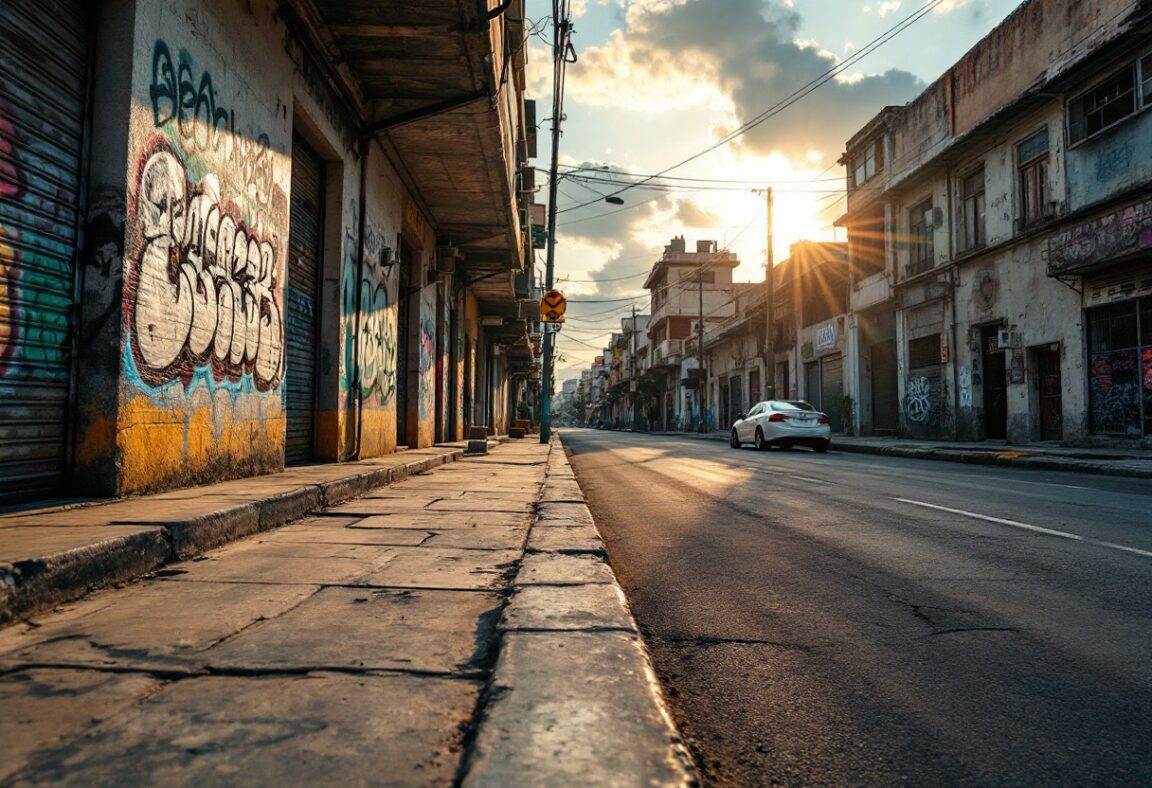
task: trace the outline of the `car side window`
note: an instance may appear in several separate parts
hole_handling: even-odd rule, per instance
[[[750,418],[759,415],[763,410],[763,404],[756,404],[748,414],[748,418]]]

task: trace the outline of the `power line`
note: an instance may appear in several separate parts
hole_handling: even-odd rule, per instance
[[[930,0],[927,3],[837,65],[807,83],[711,145],[687,158],[656,173],[650,178],[643,179],[636,184],[631,184],[605,196],[614,196],[680,167],[703,156],[712,151],[729,143],[793,105],[875,50],[923,17],[944,0]],[[556,212],[562,213],[592,204],[588,202],[565,208]]]

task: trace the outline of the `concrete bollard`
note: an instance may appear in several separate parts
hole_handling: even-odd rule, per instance
[[[479,440],[473,440],[468,440],[468,445],[465,453],[469,455],[478,454],[487,454],[488,444],[487,439]]]
[[[479,425],[481,426],[472,426],[469,428],[468,437],[469,440],[487,440],[489,433],[487,426]]]

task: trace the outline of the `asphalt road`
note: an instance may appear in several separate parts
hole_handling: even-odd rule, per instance
[[[996,468],[835,452],[731,450],[725,443],[640,434],[563,430],[562,438],[677,717],[710,785],[1152,785],[1152,481]]]

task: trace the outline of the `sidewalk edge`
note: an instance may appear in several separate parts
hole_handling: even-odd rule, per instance
[[[474,736],[461,764],[460,784],[467,787],[517,784],[556,785],[569,783],[692,786],[700,784],[692,757],[676,727],[636,624],[559,438],[550,440],[548,465],[522,559],[513,582],[513,596],[501,613],[496,663],[474,719]]]

